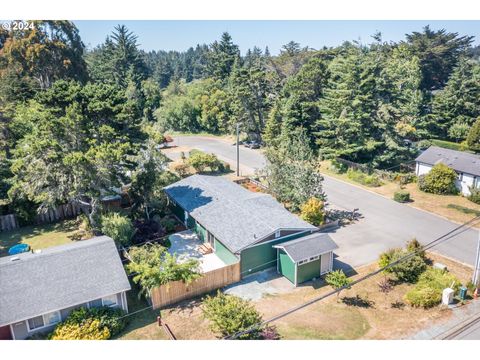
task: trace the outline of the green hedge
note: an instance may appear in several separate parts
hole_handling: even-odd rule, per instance
[[[371,187],[378,187],[382,185],[382,183],[378,177],[379,176],[377,176],[373,174],[369,175],[357,170],[349,169],[347,172],[347,177],[351,180],[366,186]]]
[[[459,143],[436,139],[430,139],[431,144],[440,147],[452,150],[461,151],[467,151],[469,150],[468,146],[465,142]]]

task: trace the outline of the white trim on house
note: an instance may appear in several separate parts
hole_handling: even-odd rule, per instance
[[[14,324],[11,324],[9,325],[12,338],[12,340],[16,340],[15,334],[13,330],[13,329],[12,325]]]
[[[239,250],[236,254],[240,254],[243,250],[251,248],[272,242],[277,241],[285,237],[291,236],[297,234],[297,235],[301,233],[307,233],[309,232],[311,234],[319,230],[312,229],[308,229],[302,228],[304,229],[280,229],[280,231],[283,230],[294,231],[298,231],[298,233],[294,233],[270,240],[262,242],[262,240],[258,240],[258,241]],[[273,232],[268,235],[262,238],[263,239],[264,239],[274,234],[274,232]]]

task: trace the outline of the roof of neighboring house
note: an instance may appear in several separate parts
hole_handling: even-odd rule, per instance
[[[442,148],[434,146],[430,146],[429,148],[419,155],[416,159],[417,162],[425,163],[431,165],[435,165],[438,163],[442,163],[459,172],[480,176],[480,156],[475,154]]]
[[[318,233],[318,232],[310,235],[274,246],[274,247],[283,249],[291,258],[294,262],[298,262],[316,256],[330,252],[338,248],[338,246],[327,233]]]
[[[0,258],[0,326],[24,320],[50,312],[59,310],[117,293],[129,290],[130,286],[115,244],[113,240],[105,235],[91,239],[45,249],[35,253],[29,252]]]
[[[316,227],[302,220],[288,211],[270,195],[252,192],[237,184],[222,177],[199,175],[194,175],[170,185],[165,188],[167,195],[177,203],[227,247],[231,251],[235,253],[259,241],[278,230],[283,229],[314,230]]]

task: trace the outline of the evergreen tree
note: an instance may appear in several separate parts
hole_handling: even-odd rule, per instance
[[[469,127],[472,126],[478,116],[480,116],[480,65],[473,62],[463,57],[454,70],[445,88],[434,97],[433,106],[433,118],[435,122],[434,135],[440,138],[451,138],[458,141],[458,138],[449,135],[449,131],[453,126],[457,127],[463,123]],[[464,135],[460,139],[465,139]]]
[[[234,44],[232,38],[228,32],[224,32],[221,37],[221,41],[216,41],[211,45],[207,65],[207,71],[209,75],[217,79],[224,80],[228,78],[233,69],[235,61],[239,58],[240,54],[238,46]]]

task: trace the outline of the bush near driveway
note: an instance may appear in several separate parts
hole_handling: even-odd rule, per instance
[[[450,287],[457,292],[461,284],[459,280],[453,274],[443,270],[434,268],[430,268],[422,274],[413,289],[406,293],[405,300],[411,305],[415,307],[421,307],[428,308],[440,304],[443,290],[446,288]]]
[[[479,204],[480,206],[480,188],[472,187],[470,187],[469,190],[470,190],[470,194],[467,198],[474,203]]]
[[[456,172],[443,163],[437,163],[427,174],[419,176],[418,183],[419,189],[425,192],[442,195],[457,194],[458,190],[455,185],[458,176]]]
[[[82,308],[72,311],[65,321],[57,325],[53,332],[47,337],[52,340],[106,340],[116,335],[122,331],[126,325],[126,318],[121,318],[124,314],[123,310],[106,307],[88,309]]]

